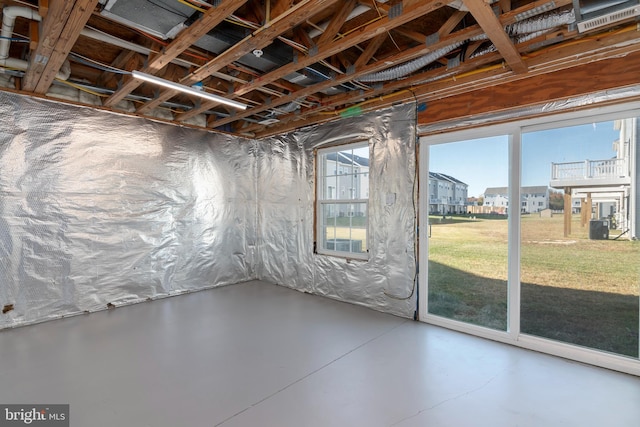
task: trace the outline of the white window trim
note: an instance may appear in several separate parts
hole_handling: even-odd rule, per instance
[[[508,301],[509,305],[508,315],[509,325],[507,332],[495,330],[450,319],[428,313],[428,256],[429,250],[427,233],[419,233],[419,261],[421,266],[419,274],[420,293],[419,308],[419,320],[431,324],[528,349],[635,375],[640,376],[640,360],[526,334],[520,331],[520,255],[520,215],[509,215]],[[420,137],[419,178],[419,205],[421,222],[428,227],[429,202],[428,198],[429,146],[466,140],[505,135],[509,135],[509,176],[510,199],[519,200],[521,163],[520,162],[520,141],[523,133],[618,119],[623,115],[627,117],[640,117],[640,102],[630,102],[575,112],[565,113],[507,123],[426,136]]]
[[[322,170],[321,156],[327,153],[338,152],[347,149],[355,150],[359,148],[366,148],[370,149],[368,141],[358,141],[356,142],[350,142],[325,148],[319,148],[316,152],[316,198],[315,196],[316,233],[315,252],[320,255],[331,256],[350,259],[363,260],[369,260],[369,247],[370,243],[369,234],[369,221],[370,197],[359,199],[323,199],[323,179],[325,176]],[[357,204],[365,202],[367,215],[366,218],[365,236],[367,244],[367,251],[364,253],[330,250],[324,248],[324,237],[322,218],[322,209],[325,204]],[[369,193],[371,187],[370,168],[367,173],[358,173],[368,180]],[[336,173],[336,178],[340,178],[342,175]],[[352,218],[350,215],[346,218]]]

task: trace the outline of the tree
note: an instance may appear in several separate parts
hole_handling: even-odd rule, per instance
[[[484,198],[485,197],[481,196],[479,197],[478,197],[477,201],[477,205],[479,206],[483,206],[484,202]]]
[[[553,210],[559,211],[564,209],[564,197],[562,192],[551,190],[549,196],[549,208]]]

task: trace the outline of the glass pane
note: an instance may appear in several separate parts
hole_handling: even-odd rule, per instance
[[[323,179],[324,184],[323,185],[323,194],[322,196],[324,200],[332,200],[337,198],[337,180],[336,176],[331,176]]]
[[[367,203],[356,203],[350,205],[351,214],[350,218],[351,234],[351,252],[360,253],[366,253],[368,249],[367,244]]]
[[[331,203],[329,204],[324,204],[322,210],[324,217],[322,222],[324,231],[324,241],[323,248],[327,250],[355,253],[367,253],[367,203]]]
[[[326,249],[331,245],[332,245],[336,237],[336,205],[331,203],[327,203],[322,205],[322,216],[321,221],[323,233],[322,234],[322,239],[321,246]]]
[[[431,146],[429,153],[429,231],[428,302],[429,313],[457,320],[500,330],[507,330],[507,245],[508,229],[507,225],[508,203],[508,136],[500,136]]]
[[[637,118],[567,127],[523,134],[522,151],[521,294],[521,332],[560,341],[638,358],[640,245],[637,226],[638,215],[637,162]]]

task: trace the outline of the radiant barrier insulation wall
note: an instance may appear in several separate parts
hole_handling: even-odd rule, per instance
[[[0,92],[0,282],[0,327],[7,327],[164,296],[247,280],[255,277],[256,208],[254,142],[89,109],[42,101]]]
[[[260,197],[258,222],[261,238],[261,261],[258,266],[259,276],[266,280],[304,291],[363,305],[387,312],[407,317],[413,316],[416,304],[414,287],[416,272],[416,235],[417,193],[415,145],[415,105],[406,105],[311,128],[261,142],[258,152],[258,193]],[[313,254],[314,239],[313,226],[315,188],[314,169],[314,149],[331,144],[354,142],[368,140],[370,149],[369,258],[366,262]]]
[[[258,278],[282,285],[405,316],[413,316],[416,295],[413,291],[416,268],[415,243],[415,115],[412,107],[399,107],[378,113],[311,128],[268,140],[254,141],[153,122],[147,120],[0,92],[0,263],[0,329]],[[352,261],[313,254],[314,148],[330,143],[350,142],[367,138],[371,149],[370,252],[368,261]]]

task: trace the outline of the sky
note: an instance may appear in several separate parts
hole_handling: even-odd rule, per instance
[[[548,186],[551,175],[551,163],[608,159],[616,156],[612,148],[612,143],[619,138],[619,131],[614,130],[613,121],[609,121],[522,134],[522,186]],[[442,173],[452,176],[468,184],[468,197],[478,197],[489,187],[506,187],[508,183],[508,135],[436,145],[430,147],[430,171]]]

